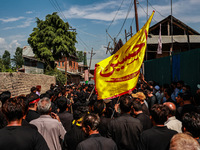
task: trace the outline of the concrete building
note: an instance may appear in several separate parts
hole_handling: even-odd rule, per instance
[[[64,57],[54,62],[58,65],[56,66],[58,70],[62,71],[63,73],[67,73],[67,82],[70,83],[80,83],[81,78],[81,74],[78,70],[78,66],[77,57],[72,55],[68,56],[70,57]]]
[[[43,74],[44,72],[44,63],[41,61],[37,60],[37,59],[34,54],[31,47],[29,46],[24,46],[23,50],[22,55],[24,59],[24,64],[20,70],[21,71],[25,72],[26,73],[39,74]]]
[[[154,25],[149,28],[149,33],[148,37],[146,55],[144,60],[148,60],[153,59],[164,57],[170,55],[170,50],[173,54],[187,51],[193,49],[200,48],[200,33],[199,33],[176,18],[172,16],[172,23],[173,28],[171,28],[171,15]],[[160,28],[160,23],[161,24],[161,28],[162,48],[162,54],[157,54],[158,41]]]

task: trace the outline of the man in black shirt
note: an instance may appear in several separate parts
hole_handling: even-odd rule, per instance
[[[83,106],[79,106],[74,110],[73,115],[73,117],[74,119],[72,123],[72,127],[71,130],[68,131],[65,135],[63,145],[63,150],[76,150],[76,148],[79,143],[87,138],[87,135],[83,132],[82,127],[82,119],[84,118],[82,118],[86,113],[87,115],[88,110],[87,107]]]
[[[84,132],[89,135],[88,139],[85,140],[78,144],[77,149],[75,150],[117,150],[117,146],[113,140],[103,137],[99,134],[98,128],[100,121],[100,119],[98,115],[94,114],[87,114],[83,119],[83,124],[82,124]]]
[[[67,111],[68,106],[67,103],[67,98],[63,96],[59,97],[57,100],[57,104],[59,111],[58,115],[63,126],[67,132],[71,129],[72,122],[73,118],[73,115]]]
[[[178,109],[177,113],[177,117],[180,121],[181,120],[184,114],[187,113],[193,112],[197,112],[197,110],[195,106],[191,103],[192,94],[189,92],[187,91],[183,93],[183,106]]]
[[[177,105],[177,103],[173,100],[172,100],[171,96],[172,92],[170,88],[168,88],[164,90],[164,95],[166,98],[166,102],[171,102],[175,104],[176,107]]]
[[[149,116],[150,116],[149,110],[148,107],[148,103],[145,101],[146,97],[143,92],[137,92],[136,94],[132,94],[132,96],[134,99],[135,100],[139,101],[141,104],[142,109],[143,113]]]
[[[99,133],[102,134],[100,135],[106,137],[107,136],[108,126],[108,125],[111,120],[111,118],[106,118],[104,113],[106,108],[105,109],[106,105],[104,102],[106,101],[100,100],[99,100],[95,102],[94,105],[94,112],[96,115],[97,113],[100,118],[100,123],[98,129],[99,129]]]
[[[38,131],[28,127],[21,126],[23,117],[25,112],[25,108],[23,99],[19,98],[15,98],[13,99],[9,99],[4,103],[3,108],[2,110],[5,115],[8,122],[8,126],[0,130],[0,149],[3,150],[49,150],[47,144],[44,139],[39,133]]]
[[[115,142],[117,145],[119,150],[135,150],[137,146],[137,144],[139,140],[139,136],[142,131],[142,125],[138,119],[134,118],[130,115],[132,104],[132,98],[130,95],[126,94],[126,95],[121,96],[119,102],[120,100],[120,104],[121,116],[110,121],[109,125],[108,126],[108,137],[112,138]]]
[[[164,122],[168,121],[167,120],[167,117],[169,113],[169,109],[167,106],[159,104],[156,104],[152,107],[151,112],[152,120],[154,127],[153,127],[150,129],[143,131],[140,137],[140,141],[138,145],[138,150],[169,150],[169,146],[171,138],[177,133],[176,131],[168,129],[165,125],[164,127]]]
[[[136,116],[135,118],[139,119],[141,123],[143,126],[143,131],[151,128],[152,127],[152,123],[151,122],[150,117],[143,113],[141,103],[138,101],[133,101],[133,106],[132,110],[135,116]]]
[[[28,95],[27,98],[27,99],[29,103],[29,109],[26,116],[25,120],[28,122],[29,122],[40,117],[40,115],[37,111],[37,104],[40,99],[38,95],[34,93],[32,93]]]
[[[193,137],[194,138],[200,143],[200,114],[193,112],[189,112],[191,113],[185,113],[183,117],[182,118],[183,130],[184,132],[188,132],[191,133],[191,134]]]

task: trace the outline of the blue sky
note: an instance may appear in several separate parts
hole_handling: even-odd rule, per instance
[[[37,17],[43,20],[47,14],[51,14],[58,11],[57,9],[62,10],[62,15],[59,11],[59,16],[66,22],[67,20],[71,26],[76,29],[78,35],[77,39],[78,43],[76,45],[77,50],[89,52],[93,47],[95,54],[93,58],[93,65],[99,61],[109,56],[109,54],[106,55],[106,50],[103,46],[107,46],[108,42],[112,41],[109,36],[106,35],[106,28],[112,37],[116,37],[121,28],[132,0],[1,0],[0,3],[0,55],[2,55],[6,49],[13,55],[17,47],[23,47],[28,44],[27,40],[32,31],[33,28],[37,26],[35,21]],[[173,0],[173,15],[177,18],[197,31],[200,32],[200,0]],[[170,0],[149,0],[148,15],[155,9],[154,19],[151,24],[152,25],[167,17],[171,13]],[[122,30],[117,39],[121,38],[125,42],[125,36],[124,29],[128,31],[131,25],[133,25],[133,33],[135,34],[134,8],[133,6],[122,29]],[[139,23],[140,29],[144,24],[147,17],[147,0],[138,0],[138,7]],[[116,16],[112,24],[113,17]],[[59,7],[55,7],[58,3]],[[107,28],[111,24],[111,27]],[[119,10],[120,4],[121,8]]]

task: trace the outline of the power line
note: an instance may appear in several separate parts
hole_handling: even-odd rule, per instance
[[[59,12],[63,18],[64,19],[65,18],[66,19],[61,10],[62,9],[58,9],[60,8],[58,4],[58,3],[53,0],[49,0],[51,4],[57,12]]]
[[[65,16],[62,12],[61,8],[58,3],[57,0],[49,0],[52,5],[56,11],[60,12],[60,13],[65,20],[67,21],[66,17]],[[79,37],[77,33],[77,38],[79,39],[81,44],[85,47],[89,49],[90,49],[88,45],[80,38],[80,35]],[[97,36],[86,32],[79,29],[77,30],[79,30],[83,33],[87,34],[91,36],[95,36],[95,37]]]
[[[144,9],[140,4],[139,2],[138,4],[144,12],[144,14],[145,12],[147,16],[147,13]],[[153,17],[152,19],[157,23],[159,21],[156,21]]]
[[[134,16],[131,22],[131,23],[130,27],[132,25],[134,21]]]
[[[67,19],[63,13],[60,6],[59,5],[57,1],[58,0],[49,0],[51,4],[57,12],[59,12],[66,21],[67,21]],[[86,32],[74,26],[75,28],[85,34],[87,34],[91,36],[96,37],[96,35]],[[72,26],[73,26],[73,25],[72,24]]]
[[[58,0],[53,0],[55,1],[57,6],[60,11],[60,12],[66,21],[67,21],[67,19],[63,13],[57,1]]]
[[[77,35],[78,39],[86,46],[86,48],[90,49],[88,45]]]
[[[160,16],[163,16],[161,17],[166,18],[166,16],[162,15],[158,10],[154,8],[150,2],[148,0],[148,4],[150,4],[150,5],[154,10],[160,14]]]
[[[121,32],[124,26],[128,16],[132,8],[133,4],[134,4],[132,0],[131,1],[127,14],[122,26],[119,32],[116,37],[117,38]]]
[[[121,8],[122,4],[123,4],[124,0],[122,0],[122,1],[119,8],[118,9],[113,19],[107,29],[108,30],[109,29],[111,25],[114,21],[118,13]]]

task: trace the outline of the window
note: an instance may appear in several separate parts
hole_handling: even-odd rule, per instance
[[[62,62],[62,66],[64,66],[64,62]]]
[[[59,65],[60,67],[60,63],[59,61]]]
[[[37,65],[37,61],[33,61],[35,60],[31,61],[31,65],[32,67],[36,67]]]
[[[72,61],[69,61],[69,66],[73,67],[72,66]]]

